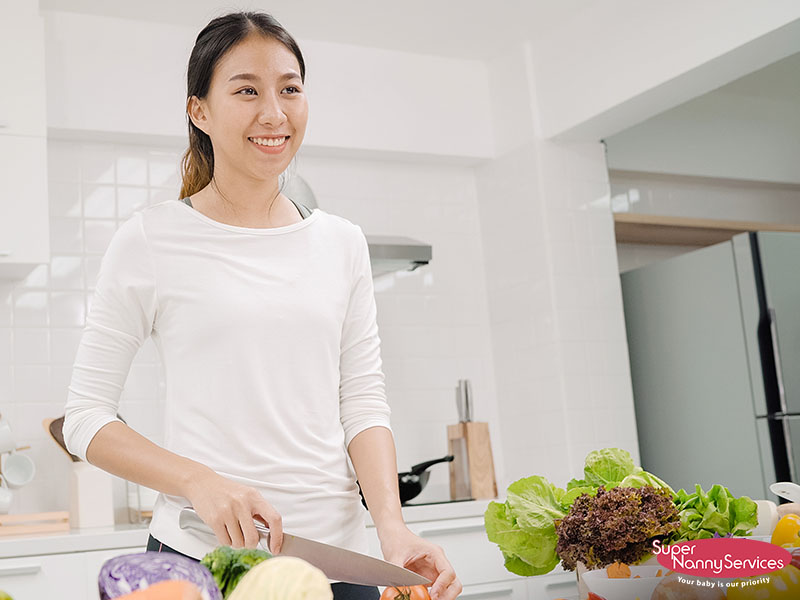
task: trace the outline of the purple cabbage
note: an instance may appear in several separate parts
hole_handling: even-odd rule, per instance
[[[179,554],[149,551],[149,552],[131,554],[114,557],[104,563],[98,577],[98,583],[101,600],[109,600],[166,580],[185,580],[193,583],[200,588],[203,600],[222,600],[223,597],[210,571],[202,564]]]

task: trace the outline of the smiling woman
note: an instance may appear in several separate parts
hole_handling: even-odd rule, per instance
[[[104,256],[73,369],[64,424],[64,438],[71,453],[115,475],[159,491],[150,526],[149,550],[175,552],[197,560],[220,545],[253,548],[260,542],[254,519],[270,527],[270,551],[280,554],[284,531],[364,554],[369,547],[357,478],[376,526],[384,558],[431,579],[433,600],[454,600],[462,587],[441,548],[413,534],[403,521],[398,490],[395,449],[385,391],[368,245],[361,228],[346,219],[316,209],[309,214],[281,192],[281,181],[304,139],[308,118],[304,59],[295,41],[270,15],[245,11],[215,18],[199,33],[188,66],[187,105],[189,147],[183,159],[181,201],[164,201],[138,212],[119,227]],[[155,445],[116,418],[116,408],[134,356],[149,335],[154,338],[165,372],[165,448]],[[331,581],[335,600],[377,600],[379,591],[366,576],[354,582]],[[213,537],[180,528],[180,512],[189,505],[213,532]]]
[[[235,40],[231,30],[235,23],[208,27],[200,34],[190,59],[187,108],[189,123],[190,146],[183,160],[184,182],[181,197],[193,196],[191,205],[208,216],[232,224],[254,223],[259,226],[288,224],[296,220],[296,212],[279,190],[268,188],[286,170],[303,141],[308,119],[308,101],[304,92],[305,62],[297,44],[281,26],[268,15],[253,13],[259,26],[240,33],[240,39]],[[266,186],[261,196],[268,199],[267,210],[246,199],[237,203],[236,198],[244,198],[238,191],[251,190],[254,183],[260,181]]]

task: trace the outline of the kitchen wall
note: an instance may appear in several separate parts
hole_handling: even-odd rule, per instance
[[[317,192],[320,208],[358,223],[366,233],[410,236],[433,244],[433,263],[414,272],[383,275],[374,281],[387,390],[398,451],[398,469],[407,470],[412,464],[447,454],[446,425],[457,421],[454,388],[458,378],[471,378],[476,401],[475,420],[490,421],[497,440],[492,362],[481,243],[473,173],[469,169],[400,161],[338,160],[299,155],[296,168]],[[24,282],[0,284],[0,411],[11,423],[19,444],[29,444],[38,469],[36,481],[17,492],[11,512],[65,510],[68,503],[68,459],[49,438],[41,424],[43,419],[62,415],[73,360],[85,320],[100,259],[116,228],[134,211],[152,203],[177,197],[179,148],[53,140],[48,145],[52,263],[38,267]],[[160,444],[163,434],[163,387],[158,356],[151,341],[146,342],[135,359],[122,396],[119,412],[134,429]],[[428,487],[419,500],[443,498],[449,493],[448,465],[434,466]],[[115,478],[115,500],[121,520],[126,497],[124,481]],[[495,460],[502,478],[502,449],[497,446]]]
[[[603,146],[598,142],[557,142],[544,140],[532,44],[526,43],[488,63],[497,156],[476,168],[481,229],[486,260],[485,274],[488,293],[499,413],[508,481],[539,473],[562,485],[572,476],[581,476],[585,454],[604,445],[626,448],[639,460],[621,296],[609,200],[609,183]]]

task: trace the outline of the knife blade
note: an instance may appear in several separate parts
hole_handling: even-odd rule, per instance
[[[329,579],[362,585],[393,586],[432,585],[430,580],[412,571],[374,557],[305,538],[284,532],[281,550],[277,556],[289,556],[301,558],[322,571]],[[179,517],[179,525],[181,529],[195,529],[214,536],[213,530],[202,520],[193,508],[186,507],[181,510]],[[269,528],[254,519],[254,524],[265,544],[266,549],[269,549]]]

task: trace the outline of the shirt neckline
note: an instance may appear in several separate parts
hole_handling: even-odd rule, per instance
[[[277,235],[292,232],[303,228],[309,225],[318,219],[321,212],[319,208],[314,208],[309,216],[296,223],[284,226],[267,228],[253,228],[233,225],[220,222],[210,218],[195,208],[190,206],[186,203],[183,197],[177,203],[201,221],[218,228],[233,232],[260,235]]]

